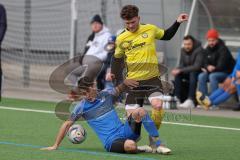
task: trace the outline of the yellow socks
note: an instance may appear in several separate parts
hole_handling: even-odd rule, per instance
[[[152,112],[151,117],[155,124],[158,130],[160,128],[162,121],[162,120],[164,116],[164,110],[163,109],[159,110],[157,110],[153,108],[152,107]]]

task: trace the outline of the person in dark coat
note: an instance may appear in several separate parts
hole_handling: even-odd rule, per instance
[[[0,5],[0,100],[1,102],[1,97],[2,81],[2,74],[1,59],[1,45],[5,35],[7,28],[7,23],[6,12],[5,8],[1,3]]]
[[[208,91],[207,84],[208,80],[210,83],[210,87],[211,93],[215,91],[218,87],[219,83],[223,82],[232,71],[234,67],[235,63],[235,61],[231,53],[223,41],[219,38],[219,34],[217,30],[213,29],[211,29],[207,32],[206,36],[208,45],[204,53],[204,64],[202,68],[202,72],[199,76],[198,78],[199,86],[198,90],[204,95],[208,95]]]
[[[178,67],[172,70],[172,75],[176,78],[174,79],[175,91],[175,96],[184,103],[180,104],[179,107],[183,107],[187,108],[190,107],[194,107],[195,95],[196,90],[197,86],[197,82],[198,74],[200,73],[202,65],[203,59],[203,49],[200,42],[190,35],[188,35],[184,37],[183,42],[183,46],[181,50],[180,62]],[[186,81],[187,81],[189,85],[187,91],[186,90],[183,86]],[[183,99],[182,96],[184,93],[187,94],[187,99]]]

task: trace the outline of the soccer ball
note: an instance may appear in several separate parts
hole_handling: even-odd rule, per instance
[[[67,133],[67,136],[70,142],[72,142],[74,144],[79,144],[83,142],[86,138],[87,134],[85,129],[80,125],[78,124],[74,124],[76,125],[72,125],[69,129]]]

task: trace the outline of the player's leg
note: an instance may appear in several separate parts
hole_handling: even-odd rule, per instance
[[[224,82],[221,87],[220,87],[216,90],[208,97],[203,95],[203,97],[202,95],[198,101],[201,101],[205,109],[208,109],[211,105],[215,106],[220,104],[221,103],[222,103],[231,97],[231,95],[235,93],[236,91],[236,87],[232,82],[231,78],[227,78]]]
[[[148,99],[149,99],[149,101],[152,106],[152,110],[151,117],[155,124],[158,130],[160,128],[162,121],[162,120],[164,116],[164,110],[162,108],[163,100],[162,102],[162,97],[163,97],[162,93],[158,92],[154,92],[156,93],[151,94]]]
[[[141,128],[140,123],[143,123],[144,127],[148,133],[150,137],[159,137],[159,134],[154,122],[153,121],[150,117],[147,111],[143,108],[136,108],[129,117],[128,119],[128,123],[134,133],[140,136]],[[159,143],[155,145],[160,145],[160,139],[157,143]]]
[[[137,153],[137,146],[135,141],[128,139],[123,138],[119,138],[119,139],[114,140],[111,146],[110,152],[121,153]]]
[[[138,148],[139,151],[150,152],[156,153],[155,152],[163,154],[168,154],[172,151],[169,148],[165,147],[162,145],[160,140],[158,131],[154,123],[150,117],[147,111],[142,108],[138,108],[131,114],[128,120],[128,123],[133,133],[138,134],[139,134],[140,137],[140,128],[141,130],[139,123],[143,123],[144,127],[148,133],[149,135],[150,141],[150,145],[140,146]]]
[[[126,153],[137,153],[137,145],[135,141],[128,139],[127,139],[124,144],[124,149]]]
[[[127,94],[126,100],[126,104],[125,109],[127,113],[127,117],[129,117],[134,110],[138,108],[143,106],[143,103],[144,99],[143,100],[144,95],[140,93],[136,93],[129,91]]]
[[[145,81],[143,85],[150,85],[154,87],[152,88],[157,87],[154,89],[150,89],[146,94],[151,105],[152,106],[151,117],[155,124],[158,130],[160,128],[162,120],[164,115],[164,111],[162,107],[163,101],[163,85],[161,80],[157,77],[154,78],[150,79],[146,81]],[[168,88],[167,86],[164,87]]]

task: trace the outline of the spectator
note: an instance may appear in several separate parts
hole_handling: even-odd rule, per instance
[[[74,70],[68,78],[68,79],[71,83],[75,85],[77,82],[77,80],[79,85],[81,85],[87,83],[92,84],[97,77],[101,71],[103,67],[108,55],[108,51],[105,48],[108,42],[108,40],[111,36],[111,34],[108,28],[104,25],[102,20],[100,16],[96,15],[92,18],[91,22],[91,26],[92,32],[88,38],[87,41],[82,57],[80,59],[80,65],[86,66],[86,70],[83,76],[83,72],[82,69],[76,70]],[[69,96],[69,100],[74,100],[77,95],[76,96],[76,92],[73,88]],[[78,77],[81,77],[81,79],[78,81]]]
[[[240,95],[240,89],[239,80],[238,80],[240,77],[240,52],[239,52],[236,65],[235,66],[233,71],[227,78],[221,86],[208,97],[209,96],[205,96],[200,92],[198,90],[197,95],[197,100],[199,104],[204,107],[204,109],[208,110],[210,106],[215,107],[220,104],[224,102],[228,99],[234,94],[238,91],[238,95]],[[234,111],[240,111],[240,105],[238,105],[235,109],[234,107]]]
[[[101,71],[98,75],[97,80],[97,87],[99,90],[103,90],[105,88],[106,84],[110,83],[105,79],[107,73],[110,69],[111,60],[114,53],[115,47],[115,43],[116,37],[115,35],[111,35],[113,36],[109,37],[108,41],[105,47],[105,48],[108,53],[106,60],[104,61],[104,65]]]
[[[197,86],[197,77],[201,70],[203,54],[203,49],[200,42],[198,41],[190,35],[188,35],[184,37],[183,42],[183,48],[181,49],[181,53],[179,67],[176,68],[172,70],[172,74],[175,78],[174,82],[175,88],[175,96],[180,100],[184,101],[184,103],[180,104],[179,107],[187,108],[192,107],[192,109],[195,105],[194,106],[195,98],[195,94]],[[187,95],[187,99],[183,100],[182,95],[184,94],[185,88],[183,88],[184,79],[185,81],[186,79],[189,83],[188,91]]]
[[[198,77],[199,86],[198,90],[204,94],[204,95],[208,95],[207,83],[208,81],[210,82],[210,86],[211,92],[212,94],[218,87],[219,83],[223,82],[227,76],[227,75],[231,73],[235,64],[235,61],[230,52],[223,41],[219,38],[219,34],[216,29],[211,29],[207,32],[206,36],[208,45],[204,52],[205,56],[204,57],[204,65],[202,69],[201,68],[202,72]]]
[[[0,6],[0,102],[1,100],[1,96],[2,80],[2,74],[1,59],[1,45],[7,29],[7,24],[6,11],[3,5],[1,3]]]

